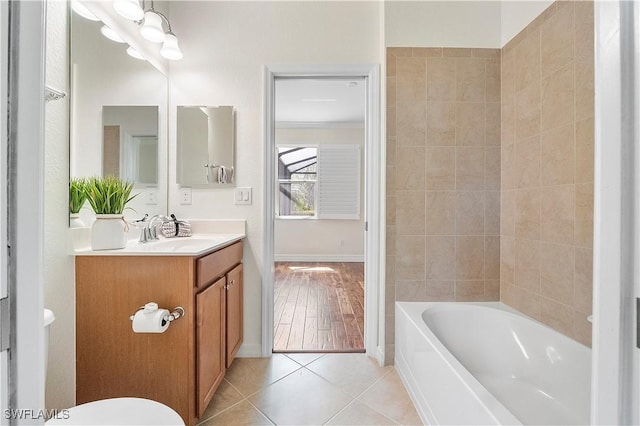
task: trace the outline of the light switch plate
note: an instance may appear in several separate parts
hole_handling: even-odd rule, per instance
[[[154,188],[147,188],[146,191],[146,204],[149,205],[157,205],[158,203],[158,194],[156,189]]]
[[[252,205],[252,187],[235,187],[235,205]]]

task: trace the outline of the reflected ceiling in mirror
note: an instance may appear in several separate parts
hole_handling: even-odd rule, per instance
[[[141,153],[147,159],[154,158],[154,164],[140,164],[136,166],[133,158],[120,158],[117,163],[119,175],[135,183],[134,193],[141,193],[130,204],[133,210],[127,210],[126,215],[134,217],[150,214],[167,214],[167,124],[168,82],[166,76],[146,61],[133,58],[126,53],[127,45],[109,40],[101,32],[102,23],[89,21],[72,12],[71,25],[71,106],[70,169],[71,177],[88,177],[115,173],[114,159],[105,158],[103,146],[105,125],[116,125],[108,120],[103,122],[103,111],[107,112],[111,108],[143,108],[155,117],[155,133],[142,123],[138,123],[138,130],[126,132],[137,139],[127,147],[121,145],[118,155],[136,152]],[[137,145],[137,151],[130,147]],[[135,174],[135,166],[139,172]]]

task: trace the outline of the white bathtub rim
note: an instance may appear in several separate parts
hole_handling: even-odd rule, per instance
[[[444,345],[438,338],[427,326],[422,319],[422,313],[430,305],[448,303],[450,302],[396,302],[396,309],[402,310],[424,338],[435,348],[438,355],[450,368],[452,372],[469,390],[473,396],[484,408],[487,414],[498,424],[507,424],[522,425],[521,421],[509,410],[473,376]],[[431,415],[421,419],[429,424],[439,424],[437,419],[432,412],[409,370],[408,366],[402,358],[402,376],[412,376],[405,384],[414,388],[409,392],[419,392]],[[499,302],[476,302],[464,304],[472,304],[499,309],[506,306]],[[396,350],[396,359],[403,357],[401,351]],[[421,402],[414,400],[414,405],[421,406]]]

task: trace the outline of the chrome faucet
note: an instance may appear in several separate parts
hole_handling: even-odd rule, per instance
[[[150,241],[154,241],[159,239],[157,233],[157,225],[153,222],[159,221],[163,222],[170,220],[169,218],[163,215],[154,215],[147,223],[145,227],[141,229],[141,234],[138,242],[145,243]]]

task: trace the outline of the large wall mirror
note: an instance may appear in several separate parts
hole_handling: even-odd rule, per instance
[[[146,61],[133,58],[126,53],[127,44],[112,42],[101,34],[102,23],[87,20],[71,12],[71,124],[70,169],[71,177],[84,177],[109,175],[117,175],[134,183],[134,193],[140,194],[128,205],[133,209],[125,211],[125,215],[129,220],[146,214],[167,214],[167,130],[168,82],[166,76]],[[88,219],[84,223],[91,223],[91,211],[87,204],[81,214]]]
[[[177,106],[177,180],[179,184],[191,186],[212,185],[230,185],[234,183],[234,111],[232,106]]]

